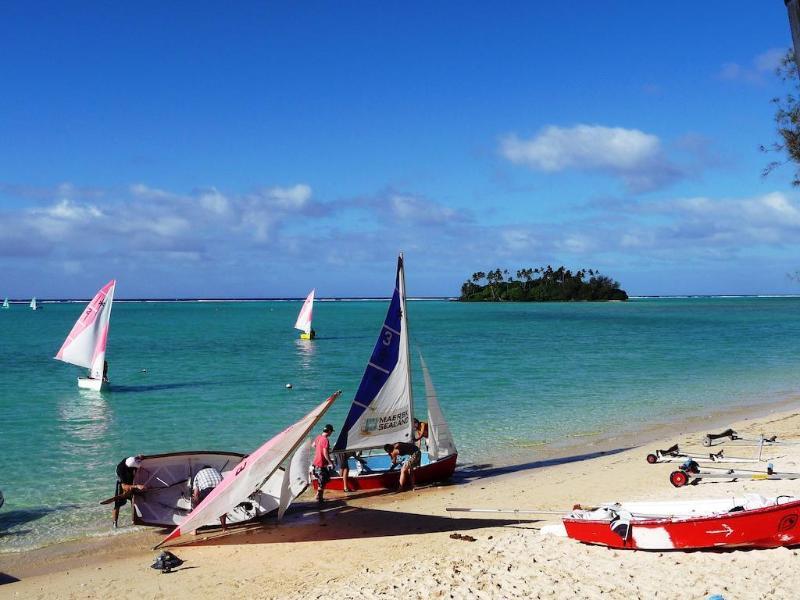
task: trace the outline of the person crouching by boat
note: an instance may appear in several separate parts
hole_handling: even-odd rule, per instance
[[[330,424],[326,424],[323,429],[322,433],[315,438],[313,445],[315,450],[312,464],[313,468],[313,474],[318,483],[318,488],[316,496],[316,500],[320,504],[324,502],[323,495],[325,485],[329,482],[331,477],[330,472],[334,467],[330,454],[330,445],[329,438],[335,428]]]
[[[209,465],[205,465],[202,469],[196,473],[193,481],[192,490],[192,507],[193,509],[201,503],[211,492],[214,488],[222,482],[223,478],[220,472],[215,468]],[[227,530],[227,526],[226,521],[227,515],[224,514],[219,517],[223,532]]]
[[[136,491],[143,491],[146,487],[140,484],[134,485],[134,479],[137,472],[141,465],[142,459],[141,455],[129,457],[121,461],[116,467],[116,475],[117,479],[115,489],[115,495],[113,513],[113,527],[117,529],[120,508],[124,506]]]
[[[416,445],[405,442],[398,442],[394,444],[385,444],[384,449],[391,458],[392,469],[400,463],[400,456],[409,456],[402,464],[400,474],[398,491],[404,490],[406,480],[409,479],[413,490],[415,486],[413,469],[420,466],[421,458],[421,451]]]

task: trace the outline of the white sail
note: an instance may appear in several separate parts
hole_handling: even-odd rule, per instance
[[[427,445],[430,459],[434,461],[458,453],[448,424],[441,410],[426,363],[420,352],[419,356],[425,384],[428,410],[428,434]]]
[[[73,327],[55,358],[72,364],[90,369],[90,378],[95,379],[102,379],[106,350],[110,316],[111,312],[116,281],[112,280],[99,290],[87,306]]]
[[[9,309],[10,307],[8,298],[6,297],[3,303],[2,308],[5,309]]]
[[[305,300],[299,313],[294,327],[299,330],[303,331],[304,333],[309,334],[312,328],[313,308],[315,293],[315,289],[312,289]]]
[[[281,489],[277,518],[280,520],[291,503],[296,497],[303,493],[310,483],[310,478],[309,474],[311,465],[311,441],[308,437],[298,448],[293,455],[285,469]]]
[[[299,447],[310,431],[340,394],[336,392],[304,417],[275,436],[241,461],[236,469],[227,474],[219,485],[161,542],[159,546],[187,532],[201,527],[225,514],[257,492],[279,467],[282,462]]]
[[[38,306],[37,305],[36,297],[33,297],[30,303],[30,308],[33,310],[37,310]]]
[[[398,442],[413,442],[413,397],[411,385],[403,258],[402,253],[398,259],[396,285],[385,321],[355,397],[334,448],[336,450],[356,450],[374,448]]]

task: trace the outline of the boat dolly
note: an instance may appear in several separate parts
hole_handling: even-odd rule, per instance
[[[646,460],[650,464],[680,462],[685,462],[688,458],[700,463],[706,462],[717,463],[754,463],[761,462],[761,451],[757,458],[724,457],[724,450],[714,453],[702,454],[685,452],[680,450],[678,443],[665,450],[656,450],[646,456]]]
[[[682,487],[690,484],[694,485],[702,479],[727,479],[732,481],[741,480],[789,480],[800,479],[800,473],[782,472],[774,472],[773,465],[769,463],[765,472],[763,471],[731,469],[708,467],[701,469],[699,464],[695,460],[689,459],[677,470],[669,474],[670,483],[675,487]]]

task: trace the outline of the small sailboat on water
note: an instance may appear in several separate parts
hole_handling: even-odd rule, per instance
[[[307,340],[315,339],[315,332],[312,327],[313,307],[315,295],[315,289],[312,289],[305,300],[299,313],[294,327],[301,331],[300,339]]]
[[[78,377],[78,388],[100,391],[108,386],[105,358],[110,318],[116,282],[112,280],[99,290],[80,316],[67,337],[55,358],[62,361],[89,369],[88,377]]]
[[[38,307],[36,297],[33,297],[30,303],[30,308],[35,311],[36,309],[37,311]]]
[[[2,309],[9,309],[10,307],[9,301],[7,297],[6,297],[2,305]]]
[[[333,451],[348,456],[349,473],[357,473],[348,477],[348,485],[355,490],[397,489],[400,478],[400,469],[393,469],[389,458],[383,449],[384,445],[399,442],[413,443],[415,439],[413,423],[413,397],[410,367],[409,338],[406,304],[404,262],[402,253],[398,259],[395,288],[385,320],[362,379]],[[458,455],[450,430],[439,405],[427,368],[422,360],[428,407],[428,429],[427,450],[421,453],[420,465],[414,469],[414,479],[417,485],[447,480],[454,472]],[[326,485],[326,489],[343,490],[344,483],[341,477],[334,477]]]

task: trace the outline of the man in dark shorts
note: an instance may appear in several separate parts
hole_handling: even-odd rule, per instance
[[[412,490],[415,486],[414,475],[413,470],[420,465],[421,459],[421,451],[416,445],[405,442],[398,442],[394,444],[385,444],[384,449],[390,457],[393,469],[399,462],[400,456],[409,456],[402,464],[400,475],[398,491],[403,490],[405,486],[406,479],[410,479]]]
[[[138,455],[123,459],[116,467],[116,475],[117,479],[115,489],[115,496],[113,512],[113,527],[118,528],[119,509],[124,506],[132,496],[135,491],[141,491],[145,489],[143,484],[134,485],[134,479],[137,471],[141,465],[142,456]]]
[[[316,496],[317,502],[321,504],[324,502],[323,495],[325,486],[331,479],[330,470],[334,468],[330,453],[330,445],[329,438],[335,428],[330,424],[326,424],[322,432],[314,441],[314,458],[312,463],[313,469],[313,474],[318,483],[318,488]]]
[[[193,509],[200,504],[223,479],[222,474],[215,468],[209,465],[205,465],[194,477],[192,488],[192,507]],[[223,515],[219,517],[223,532],[227,530],[226,519],[228,515]]]

